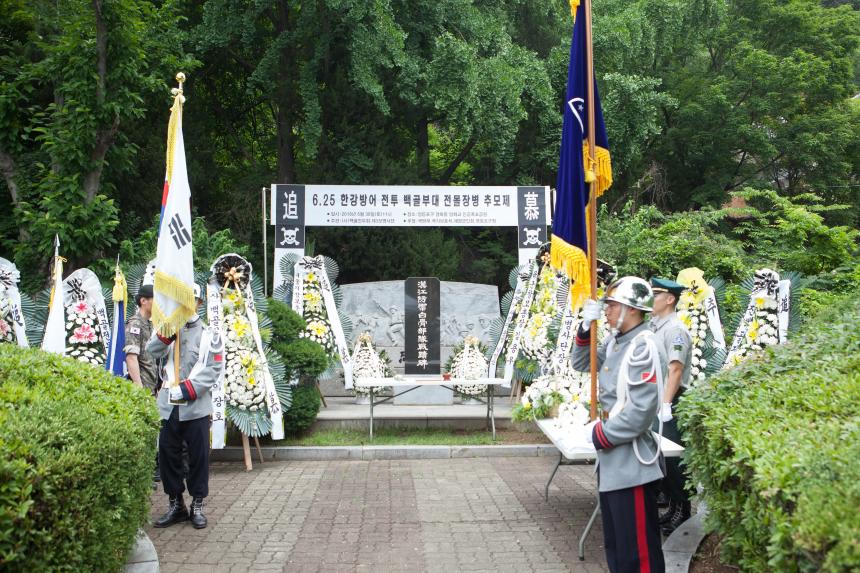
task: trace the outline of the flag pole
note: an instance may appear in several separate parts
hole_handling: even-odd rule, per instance
[[[583,0],[586,33],[587,89],[588,104],[587,109],[588,135],[587,139],[588,149],[588,164],[585,168],[586,181],[589,185],[588,222],[588,251],[590,267],[590,281],[591,299],[596,301],[597,295],[597,224],[595,159],[595,106],[594,83],[591,0]],[[597,416],[597,326],[596,321],[592,321],[590,328],[590,397],[590,419],[594,420]]]

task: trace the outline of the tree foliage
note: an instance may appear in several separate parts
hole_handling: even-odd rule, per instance
[[[259,189],[273,183],[425,184],[554,184],[572,22],[566,6],[535,0],[506,2],[317,0],[307,3],[218,1],[179,4],[132,0],[66,1],[56,4],[2,0],[0,7],[0,187],[0,244],[31,280],[44,280],[53,233],[58,233],[73,267],[113,253],[119,243],[149,229],[161,196],[168,101],[167,86],[180,67],[188,73],[185,132],[194,210],[213,228],[229,228],[259,268],[261,259]],[[780,198],[799,199],[812,192],[826,205],[849,205],[847,209],[818,211],[822,224],[856,226],[860,215],[860,100],[849,99],[860,90],[860,12],[856,2],[803,0],[595,0],[594,5],[595,62],[613,158],[615,183],[605,197],[610,212],[652,204],[669,213],[702,208],[718,210],[733,192],[749,188],[774,191]],[[319,251],[336,256],[354,278],[398,278],[413,272],[503,284],[514,257],[514,236],[504,230],[468,228],[423,233],[328,229],[311,233]],[[693,236],[704,220],[665,230]],[[845,244],[834,238],[838,259]]]

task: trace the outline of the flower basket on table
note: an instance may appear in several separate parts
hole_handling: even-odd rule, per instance
[[[562,424],[570,425],[581,420],[584,414],[584,423],[588,423],[588,415],[590,379],[589,373],[578,372],[571,369],[568,362],[565,368],[554,373],[539,376],[525,391],[519,402],[512,409],[512,421],[529,421],[534,419],[555,418]]]
[[[370,334],[366,332],[359,336],[352,352],[354,384],[353,389],[356,396],[356,403],[369,403],[371,387],[376,393],[383,392],[391,387],[376,385],[366,385],[361,382],[362,378],[391,378],[393,375],[387,355],[384,351],[378,353],[374,348]]]
[[[488,348],[481,343],[479,339],[473,336],[467,336],[461,344],[454,348],[452,355],[445,367],[445,371],[451,374],[452,378],[459,380],[476,380],[487,377],[488,363],[485,354]],[[481,403],[475,399],[490,388],[486,385],[455,384],[454,391],[464,399],[464,404]]]
[[[261,292],[257,294],[251,264],[238,254],[228,254],[220,257],[212,264],[207,292],[207,311],[210,327],[217,331],[224,341],[224,372],[221,387],[213,392],[213,448],[224,447],[224,423],[228,418],[243,434],[243,443],[250,437],[256,438],[270,434],[274,440],[283,439],[283,412],[291,405],[291,389],[284,379],[284,369],[276,354],[269,351],[261,332],[261,322],[265,328],[270,324],[265,314],[266,304]]]

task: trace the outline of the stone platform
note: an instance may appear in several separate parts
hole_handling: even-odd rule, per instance
[[[485,404],[475,405],[454,404],[450,405],[414,405],[394,404],[390,402],[374,406],[374,427],[378,429],[383,427],[478,430],[487,428],[487,408]],[[353,398],[339,397],[326,397],[327,407],[322,407],[311,430],[332,429],[350,429],[367,430],[369,421],[369,404],[356,404]],[[494,414],[496,429],[527,429],[511,422],[511,405],[508,396],[500,397],[494,399]]]

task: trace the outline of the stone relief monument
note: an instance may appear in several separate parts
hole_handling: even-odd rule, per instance
[[[348,341],[350,348],[361,333],[370,332],[376,350],[385,350],[391,359],[391,366],[396,374],[402,374],[404,367],[403,357],[405,338],[404,280],[348,284],[340,286],[343,297],[341,312],[351,318],[353,325],[352,338]],[[461,343],[470,334],[490,346],[490,325],[500,314],[498,286],[492,285],[443,281],[440,288],[441,308],[441,361],[443,365],[447,362],[455,346]],[[342,376],[328,380],[321,380],[321,388],[326,396],[350,395],[343,387]],[[410,392],[405,398],[416,392]]]

